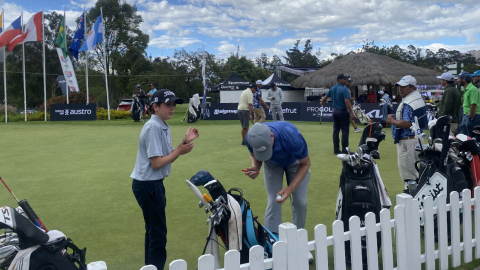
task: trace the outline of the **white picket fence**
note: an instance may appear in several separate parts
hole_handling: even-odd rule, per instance
[[[368,269],[373,270],[379,269],[380,258],[377,249],[377,232],[381,233],[381,262],[384,270],[396,269],[401,270],[420,270],[424,262],[426,270],[434,270],[438,259],[440,270],[447,270],[449,266],[454,267],[460,266],[462,262],[461,252],[463,251],[463,264],[472,261],[473,251],[475,246],[475,258],[480,258],[480,245],[476,245],[480,239],[480,198],[480,187],[476,187],[474,199],[472,199],[470,190],[463,190],[461,202],[457,192],[451,192],[450,197],[450,204],[446,205],[446,196],[442,194],[435,198],[438,206],[434,208],[432,196],[425,198],[423,211],[419,208],[419,202],[406,194],[397,195],[397,205],[393,210],[395,219],[391,219],[390,209],[383,209],[380,214],[380,221],[377,225],[374,213],[367,213],[365,220],[365,227],[360,227],[360,219],[355,216],[349,219],[350,232],[344,232],[344,226],[342,220],[333,222],[333,236],[327,236],[327,227],[322,224],[316,226],[314,232],[315,240],[308,242],[308,232],[304,229],[297,229],[295,225],[288,223],[280,224],[279,229],[279,235],[280,241],[273,245],[273,258],[264,259],[264,249],[260,246],[255,246],[250,249],[249,264],[240,264],[240,252],[232,250],[225,253],[223,270],[263,270],[267,269],[280,270],[309,270],[308,251],[313,251],[315,255],[315,267],[319,270],[329,269],[328,247],[333,246],[333,264],[335,270],[346,269],[344,241],[350,241],[351,249],[352,270],[362,270],[362,260],[361,237],[366,235]],[[214,270],[214,259],[212,255],[204,255],[198,258],[198,270]],[[183,260],[175,260],[169,264],[169,270],[187,270],[187,263]],[[435,249],[434,228],[434,215],[437,215],[438,233],[438,249]],[[447,235],[447,215],[450,215],[451,237],[450,246]],[[459,212],[463,211],[463,237],[461,237]],[[424,240],[424,254],[421,254],[421,236],[422,232]],[[472,204],[474,208],[474,232],[472,232]],[[423,217],[425,229],[422,231],[420,225],[420,217]],[[395,237],[395,254],[393,250],[393,237]],[[396,265],[394,265],[394,256],[396,256]],[[189,268],[195,269],[196,265]]]

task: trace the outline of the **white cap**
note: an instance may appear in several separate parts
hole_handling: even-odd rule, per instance
[[[405,86],[409,85],[416,86],[417,83],[415,78],[413,76],[409,75],[405,76],[400,80],[400,81],[396,83],[396,85]]]
[[[385,93],[383,92],[385,91],[381,90],[377,92],[382,95]]]
[[[448,73],[444,73],[440,76],[438,76],[435,78],[442,79],[448,81],[454,81],[454,79],[453,75],[447,72]]]
[[[258,84],[262,84],[263,83],[262,80],[257,80],[256,82],[257,86]]]

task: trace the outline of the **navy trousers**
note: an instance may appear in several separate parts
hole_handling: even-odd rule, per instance
[[[165,188],[163,184],[163,180],[149,181],[139,181],[134,179],[132,185],[132,189],[135,197],[143,213],[145,224],[145,266],[150,264],[156,266],[158,270],[163,270],[166,260],[167,254],[166,252],[167,232],[165,210],[166,205]]]
[[[334,153],[339,153],[340,151],[340,144],[339,135],[340,129],[342,132],[342,137],[341,141],[342,145],[342,152],[346,152],[346,147],[348,147],[349,143],[349,138],[350,114],[348,111],[338,110],[334,110],[333,115],[334,124],[333,127],[333,135]]]

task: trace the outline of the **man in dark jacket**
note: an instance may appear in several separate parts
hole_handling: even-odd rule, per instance
[[[461,105],[461,95],[454,85],[454,78],[452,74],[448,73],[444,73],[436,78],[441,79],[441,85],[445,88],[444,93],[440,102],[439,107],[438,117],[445,116],[443,115],[448,115],[452,116],[452,120],[450,128],[451,135],[454,135],[457,129],[459,121],[459,109]]]

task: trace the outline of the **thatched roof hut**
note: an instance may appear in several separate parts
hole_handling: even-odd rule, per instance
[[[393,85],[400,80],[403,76],[410,75],[416,78],[418,85],[435,85],[441,82],[435,77],[441,75],[439,72],[398,61],[386,56],[365,52],[349,55],[326,66],[314,72],[302,76],[298,78],[291,83],[291,87],[300,88],[310,87],[315,88],[326,88],[334,86],[337,82],[337,75],[343,73],[352,78],[352,86],[363,85],[385,85],[383,86]]]

